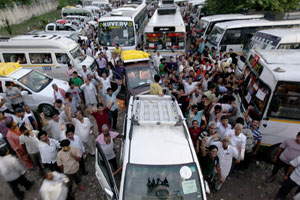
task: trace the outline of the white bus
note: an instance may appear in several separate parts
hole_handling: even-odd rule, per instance
[[[119,44],[123,50],[130,50],[134,49],[135,50],[138,45],[141,45],[143,37],[144,28],[147,22],[147,9],[146,5],[143,1],[141,4],[126,4],[119,8],[115,9],[111,12],[101,17],[99,21],[99,43],[104,46],[107,46],[109,50],[113,50],[116,44]]]
[[[286,28],[300,28],[300,20],[282,20],[274,21],[263,19],[256,19],[254,20],[242,20],[226,22],[216,24],[211,32],[207,38],[209,43],[210,47],[214,46],[217,50],[221,50],[227,53],[231,48],[235,52],[242,52],[244,46],[252,37],[254,33],[258,31],[263,29]]]
[[[265,15],[261,14],[247,15],[245,14],[225,14],[221,15],[215,15],[202,17],[198,23],[196,27],[196,29],[195,34],[199,34],[199,36],[205,38],[209,35],[216,23],[218,23],[236,20],[258,19],[265,17],[263,16]]]
[[[81,70],[83,65],[92,70],[92,71],[96,70],[97,66],[93,58],[85,55],[81,49],[77,42],[65,37],[53,35],[23,35],[9,38],[0,37],[0,62],[19,62],[22,67],[36,70],[46,74],[52,77],[64,80],[68,80],[69,78],[66,73],[68,63],[72,64],[77,71]]]
[[[268,153],[268,158],[271,159],[278,144],[289,138],[295,138],[300,129],[300,67],[300,59],[299,61],[300,52],[296,50],[265,50],[253,49],[249,52],[250,56],[247,62],[248,67],[245,73],[247,74],[237,97],[237,108],[241,109],[239,111],[242,115],[250,104],[253,108],[249,113],[251,119],[256,118],[261,119],[259,128],[263,134],[262,145],[272,147]]]
[[[186,30],[184,22],[180,11],[178,6],[175,6],[170,14],[166,13],[160,13],[164,12],[164,8],[158,8],[150,20],[145,29],[144,38],[144,50],[153,53],[159,51],[163,56],[167,57],[174,56],[180,51],[185,52],[186,42]]]
[[[262,30],[255,33],[249,42],[245,46],[243,50],[246,54],[249,50],[254,49],[264,49],[268,50],[275,49],[300,49],[300,28],[295,28],[291,29],[276,29]],[[245,67],[245,62],[248,57],[249,56],[238,56],[238,60],[235,72],[237,78],[239,78],[242,74]]]

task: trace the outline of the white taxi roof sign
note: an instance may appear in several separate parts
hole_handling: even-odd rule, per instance
[[[145,61],[149,60],[150,54],[147,53],[143,51],[135,50],[125,50],[127,51],[122,51],[121,58],[122,59],[124,63],[132,62]]]
[[[10,63],[0,63],[0,76],[6,76],[19,69],[20,67],[21,69],[21,65],[17,62],[15,63],[11,62],[8,62]]]

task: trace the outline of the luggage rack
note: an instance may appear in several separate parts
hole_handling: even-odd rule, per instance
[[[169,125],[176,125],[181,122],[182,122],[182,117],[180,116],[180,112],[178,112],[179,107],[177,101],[176,101],[170,96],[165,96],[161,97],[152,95],[142,95],[135,97],[135,98],[133,102],[133,108],[132,112],[134,119],[134,121],[138,123],[139,125],[146,124]]]

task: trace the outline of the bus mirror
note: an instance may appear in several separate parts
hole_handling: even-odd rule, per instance
[[[277,98],[279,97],[274,97],[272,101],[270,106],[272,106],[270,108],[272,112],[276,112],[274,113],[278,112],[281,102],[281,99]]]

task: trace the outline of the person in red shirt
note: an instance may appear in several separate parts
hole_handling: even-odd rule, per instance
[[[102,103],[98,103],[97,105],[97,109],[88,109],[88,112],[95,118],[98,128],[98,134],[102,133],[102,125],[105,124],[107,124],[111,129],[111,126],[109,122],[109,117],[108,113],[112,105],[112,104],[107,107],[105,107]]]
[[[189,127],[189,131],[191,138],[193,142],[193,144],[196,150],[197,154],[199,153],[199,143],[197,143],[197,141],[200,135],[201,131],[201,127],[202,126],[198,127],[198,122],[197,120],[193,120],[192,123],[192,127]]]

